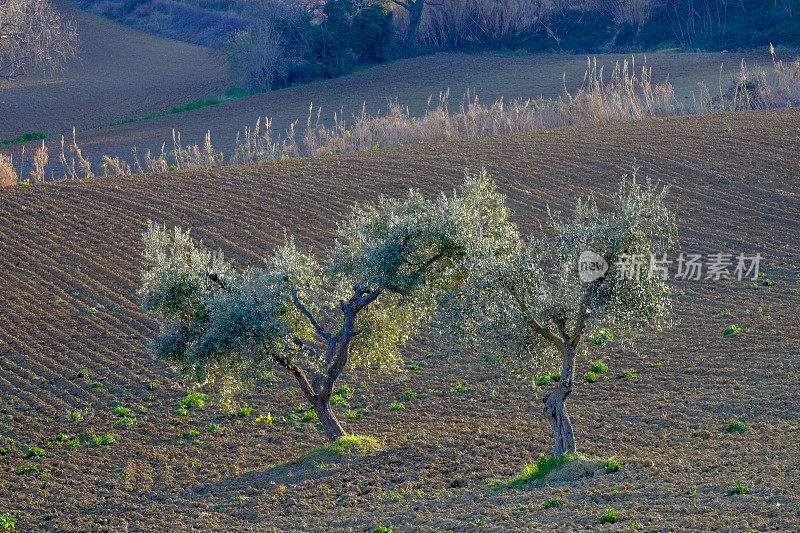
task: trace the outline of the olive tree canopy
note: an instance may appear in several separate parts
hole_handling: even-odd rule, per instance
[[[593,196],[578,201],[571,216],[549,211],[549,228],[540,227],[529,239],[523,239],[512,222],[506,221],[506,239],[502,244],[473,249],[463,268],[470,272],[466,281],[446,294],[438,322],[448,339],[447,348],[455,352],[472,351],[491,355],[513,373],[528,379],[560,369],[560,380],[544,398],[544,414],[553,426],[555,455],[575,452],[573,429],[563,404],[573,389],[576,355],[586,347],[585,336],[603,327],[616,336],[630,339],[635,331],[669,326],[670,289],[663,271],[656,266],[677,240],[675,217],[664,201],[668,189],[647,179],[642,185],[633,174],[632,179],[624,178],[614,199],[614,207],[608,214],[601,213]],[[579,270],[582,261],[595,264],[594,271]]]
[[[225,388],[263,377],[276,365],[293,375],[306,399],[312,404],[328,437],[333,440],[345,435],[329,406],[335,382],[345,367],[375,367],[387,371],[399,370],[402,360],[400,349],[427,324],[436,308],[438,292],[456,286],[463,277],[462,266],[479,235],[482,244],[500,239],[494,235],[503,228],[492,216],[504,207],[495,205],[499,199],[486,175],[475,177],[467,177],[458,191],[432,201],[413,189],[403,201],[381,197],[377,203],[355,207],[338,228],[338,236],[321,265],[312,254],[300,251],[290,236],[262,266],[236,270],[220,252],[213,252],[192,240],[188,230],[166,228],[151,221],[144,235],[144,265],[140,294],[145,308],[160,320],[161,331],[152,348],[157,356],[197,383],[219,382]]]

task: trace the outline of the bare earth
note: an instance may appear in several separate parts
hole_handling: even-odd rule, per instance
[[[371,531],[381,522],[397,531],[621,531],[637,520],[649,531],[800,531],[800,420],[798,366],[800,362],[800,186],[797,179],[800,111],[791,109],[669,119],[552,131],[195,172],[96,179],[90,182],[14,187],[0,191],[0,439],[12,438],[0,460],[0,511],[20,510],[19,531]],[[580,452],[603,457],[617,456],[620,472],[551,485],[494,489],[491,481],[519,472],[524,462],[550,450],[552,436],[533,392],[478,361],[444,361],[420,344],[408,351],[408,361],[420,366],[397,377],[348,373],[342,381],[353,389],[350,406],[363,412],[357,420],[343,420],[346,431],[376,436],[382,450],[340,458],[319,451],[300,457],[325,439],[315,426],[291,414],[304,400],[279,370],[273,384],[239,400],[254,409],[250,417],[222,417],[214,404],[178,417],[175,413],[185,389],[145,349],[155,334],[153,322],[142,315],[136,298],[142,225],[149,219],[188,226],[211,247],[221,247],[240,265],[259,261],[289,228],[304,246],[326,247],[336,223],[353,202],[374,199],[379,192],[402,196],[410,185],[434,195],[459,183],[463,169],[485,166],[496,179],[527,232],[544,220],[546,204],[562,209],[593,190],[604,207],[635,157],[643,172],[671,185],[670,203],[678,213],[683,252],[763,254],[762,270],[771,282],[687,281],[677,283],[676,310],[681,322],[675,329],[645,339],[634,352],[615,343],[592,354],[609,362],[608,379],[578,386],[569,403]],[[134,425],[116,427],[112,401],[132,408]],[[622,523],[598,525],[598,517],[610,506],[621,513]],[[89,441],[109,431],[122,437],[106,449]],[[724,431],[734,415],[745,421],[744,433]],[[80,440],[79,447],[55,444],[59,432]],[[726,497],[726,489],[742,482],[751,493]],[[724,337],[721,331],[731,323],[744,328],[741,335]],[[32,444],[45,449],[44,457],[24,458]],[[635,379],[615,379],[628,367],[639,372]],[[564,499],[562,507],[545,508],[549,497]],[[270,412],[274,423],[256,423],[256,416]],[[388,409],[395,399],[405,402],[405,410]],[[40,470],[22,472],[27,462]],[[468,388],[452,391],[459,380]]]

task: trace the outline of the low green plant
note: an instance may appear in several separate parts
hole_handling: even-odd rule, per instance
[[[128,427],[134,424],[134,420],[131,418],[127,416],[121,418],[117,421],[115,425],[121,427]]]
[[[392,410],[398,410],[405,409],[405,405],[402,402],[394,401],[390,404],[389,408]]]
[[[31,463],[24,463],[20,468],[18,472],[19,476],[27,472],[40,472],[40,469],[35,464]]]
[[[117,406],[119,407],[115,407],[112,411],[112,414],[118,417],[125,417],[129,416],[132,412],[130,408],[121,406]]]
[[[466,384],[459,381],[451,388],[451,392],[464,392],[471,389],[472,387],[467,386]]]
[[[544,506],[545,509],[556,508],[560,507],[564,505],[564,501],[562,499],[551,497],[550,496]]]
[[[621,467],[620,463],[616,461],[614,457],[611,457],[608,461],[604,468],[605,472],[608,473],[613,473],[617,472],[620,468]]]
[[[108,433],[104,435],[94,436],[90,443],[102,446],[108,446],[118,441],[121,437],[117,434],[112,433]]]
[[[346,410],[344,414],[347,419],[357,419],[360,415],[358,411],[356,410]]]
[[[373,533],[393,533],[393,531],[391,527],[385,526],[381,523],[373,530]]]
[[[417,393],[410,389],[408,389],[403,393],[403,397],[406,398],[415,398],[417,397]]]
[[[182,433],[182,438],[187,439],[189,439],[199,434],[200,433],[196,430],[189,430]]]
[[[0,446],[0,455],[4,456],[8,453],[5,447]]]
[[[636,370],[631,368],[632,369],[627,369],[618,375],[617,374],[617,379],[621,379],[636,378],[637,374]]]
[[[45,455],[45,451],[41,448],[36,446],[33,446],[29,447],[26,453],[26,458],[37,457],[41,457]]]
[[[189,391],[185,397],[180,400],[182,406],[188,409],[195,408],[203,409],[205,405],[205,401],[208,395],[198,392]]]
[[[588,370],[597,374],[605,373],[608,369],[607,365],[602,361],[594,361],[589,363],[590,366]]]
[[[252,411],[252,407],[246,406],[242,406],[237,413],[238,416],[244,418],[242,417],[247,417],[251,416]]]
[[[726,428],[726,431],[730,433],[737,432],[743,433],[745,430],[745,425],[738,417],[734,417],[730,419]]]
[[[656,362],[658,363],[650,363],[645,366],[648,368],[652,368],[662,366],[662,363],[660,362]]]
[[[585,373],[583,377],[584,382],[591,383],[592,383],[596,382],[597,378],[597,376],[595,372],[590,370]]]
[[[18,517],[18,511],[11,511],[4,513],[0,514],[0,530],[15,530],[16,521]]]
[[[738,485],[730,487],[726,490],[726,496],[737,495],[737,494],[744,495],[749,493],[750,489],[742,484],[738,484]]]
[[[639,531],[644,529],[644,524],[637,522],[631,522],[630,526],[629,524],[630,529],[634,530]]]
[[[179,415],[180,416],[188,416],[188,412],[185,408],[181,407],[181,408],[176,409],[175,414]]]
[[[262,423],[271,424],[273,420],[273,419],[270,413],[268,413],[265,415],[263,414],[257,417],[254,421],[256,423]]]
[[[723,336],[732,336],[739,335],[742,331],[742,329],[738,326],[734,324],[731,324],[723,330]]]
[[[307,422],[319,419],[318,418],[317,413],[312,410],[308,410],[310,411],[306,411],[300,421]]]
[[[599,524],[612,523],[610,524],[616,523],[619,519],[619,514],[613,507],[609,507],[599,518]]]
[[[85,369],[85,368],[78,371],[78,376],[85,379],[88,379],[89,375],[89,373],[88,369]]]
[[[104,385],[102,381],[96,381],[91,384],[92,389],[93,388],[100,388],[104,387]]]

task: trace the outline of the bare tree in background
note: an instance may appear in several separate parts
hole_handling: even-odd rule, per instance
[[[73,21],[63,19],[48,0],[1,0],[0,5],[0,79],[11,79],[34,70],[52,73],[63,67],[65,61],[75,56],[77,45],[77,31]]]
[[[442,6],[443,2],[431,2],[427,0],[392,0],[394,4],[403,8],[408,12],[409,19],[405,37],[405,41],[408,46],[412,46],[419,26],[422,19],[422,15],[424,6]]]

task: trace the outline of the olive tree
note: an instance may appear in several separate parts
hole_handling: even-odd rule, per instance
[[[450,350],[477,350],[489,354],[512,372],[528,378],[560,370],[560,379],[544,397],[544,415],[552,425],[555,455],[576,452],[573,429],[564,404],[574,388],[576,356],[587,349],[586,335],[605,327],[615,338],[632,339],[638,330],[668,327],[670,320],[670,292],[664,267],[665,254],[677,241],[675,217],[665,203],[666,188],[648,180],[643,184],[636,180],[635,172],[631,179],[624,178],[615,197],[613,210],[606,214],[601,213],[593,196],[578,201],[570,217],[549,210],[549,228],[540,227],[529,239],[523,239],[514,225],[506,219],[508,238],[499,249],[496,245],[473,249],[464,266],[471,273],[466,281],[446,294],[440,317],[444,333],[448,334]]]
[[[47,72],[58,70],[65,61],[75,56],[77,41],[77,34],[74,22],[63,19],[48,0],[3,0],[0,4],[0,79],[10,79],[21,75],[34,68]]]
[[[267,376],[275,365],[293,376],[304,396],[312,405],[328,438],[334,440],[345,434],[329,405],[336,381],[346,367],[375,367],[388,371],[399,369],[402,363],[401,349],[429,320],[436,308],[438,292],[456,285],[461,272],[456,268],[466,257],[474,235],[493,235],[496,197],[484,193],[488,182],[484,176],[466,179],[459,191],[434,201],[413,190],[404,201],[382,198],[376,204],[357,206],[338,227],[338,236],[320,264],[312,254],[300,251],[290,236],[262,266],[236,270],[220,251],[213,252],[192,240],[188,230],[172,229],[150,222],[144,236],[144,266],[140,293],[144,308],[160,320],[160,333],[153,345],[154,353],[196,384],[220,383],[223,391]]]

